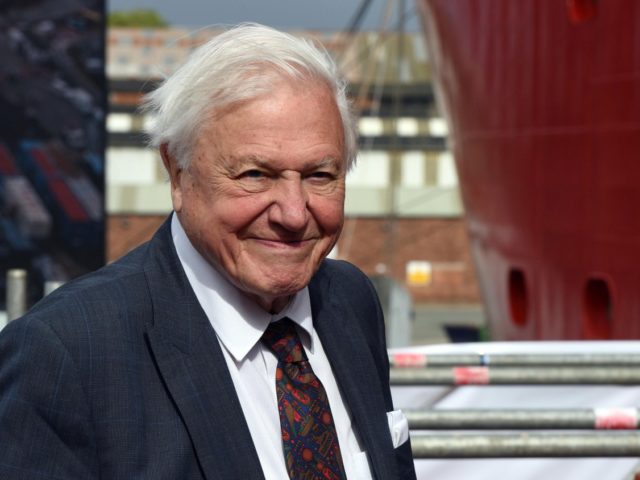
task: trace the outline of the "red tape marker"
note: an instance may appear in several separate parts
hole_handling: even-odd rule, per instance
[[[425,367],[427,364],[427,356],[423,354],[415,353],[396,353],[398,354],[393,354],[392,359],[393,365],[396,367]]]
[[[601,408],[597,409],[594,409],[595,419],[595,429],[623,429],[628,430],[637,428],[637,410],[634,408],[620,408],[616,409],[608,408]]]
[[[490,379],[488,367],[479,367],[453,367],[454,384],[458,385],[484,385],[489,384]]]

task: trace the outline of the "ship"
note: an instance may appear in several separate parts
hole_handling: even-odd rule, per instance
[[[496,340],[595,340],[640,338],[640,114],[640,2],[633,0],[417,0],[439,104],[449,124],[449,146],[455,158],[472,252],[485,305],[490,338]]]

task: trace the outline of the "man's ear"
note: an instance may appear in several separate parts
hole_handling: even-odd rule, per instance
[[[161,143],[159,150],[164,165],[169,177],[173,207],[176,212],[180,212],[182,205],[182,190],[181,179],[182,169],[178,164],[177,160],[169,151],[168,143]]]
[[[173,183],[177,168],[178,168],[177,163],[173,157],[170,153],[168,143],[162,143],[159,148],[159,152],[162,159],[163,164],[166,170],[170,180]]]

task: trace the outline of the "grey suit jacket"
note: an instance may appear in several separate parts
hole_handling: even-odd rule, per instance
[[[65,286],[36,305],[26,316],[9,324],[0,335],[0,479],[54,479],[243,480],[264,478],[255,449],[216,335],[189,285],[174,248],[170,234],[169,222],[165,222],[152,240],[118,261]],[[309,285],[314,323],[326,351],[377,480],[415,479],[409,441],[394,451],[385,412],[392,410],[382,314],[371,284],[361,272],[345,262],[325,261]]]

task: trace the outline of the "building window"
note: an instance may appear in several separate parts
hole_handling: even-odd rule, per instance
[[[417,118],[410,118],[405,117],[397,119],[397,134],[400,136],[417,136],[419,133],[419,122]]]
[[[401,160],[402,164],[401,175],[401,184],[405,187],[421,187],[425,185],[426,167],[425,163],[426,161],[424,152],[418,151],[409,151],[402,154]]]
[[[439,153],[438,160],[438,186],[447,188],[458,187],[458,182],[457,173],[453,156],[449,151]]]
[[[110,132],[115,132],[119,133],[130,132],[132,128],[132,120],[131,115],[122,113],[110,113],[107,117],[107,130]]]
[[[373,117],[360,117],[358,124],[360,135],[365,136],[378,136],[382,135],[384,131],[384,127],[383,122],[381,118]]]
[[[430,135],[436,137],[443,137],[447,136],[448,132],[448,126],[445,120],[438,117],[434,117],[429,119],[428,124],[428,130]]]
[[[386,187],[389,185],[390,161],[389,154],[384,151],[363,151],[358,154],[358,159],[356,165],[348,175],[346,181],[348,186],[365,187]]]

